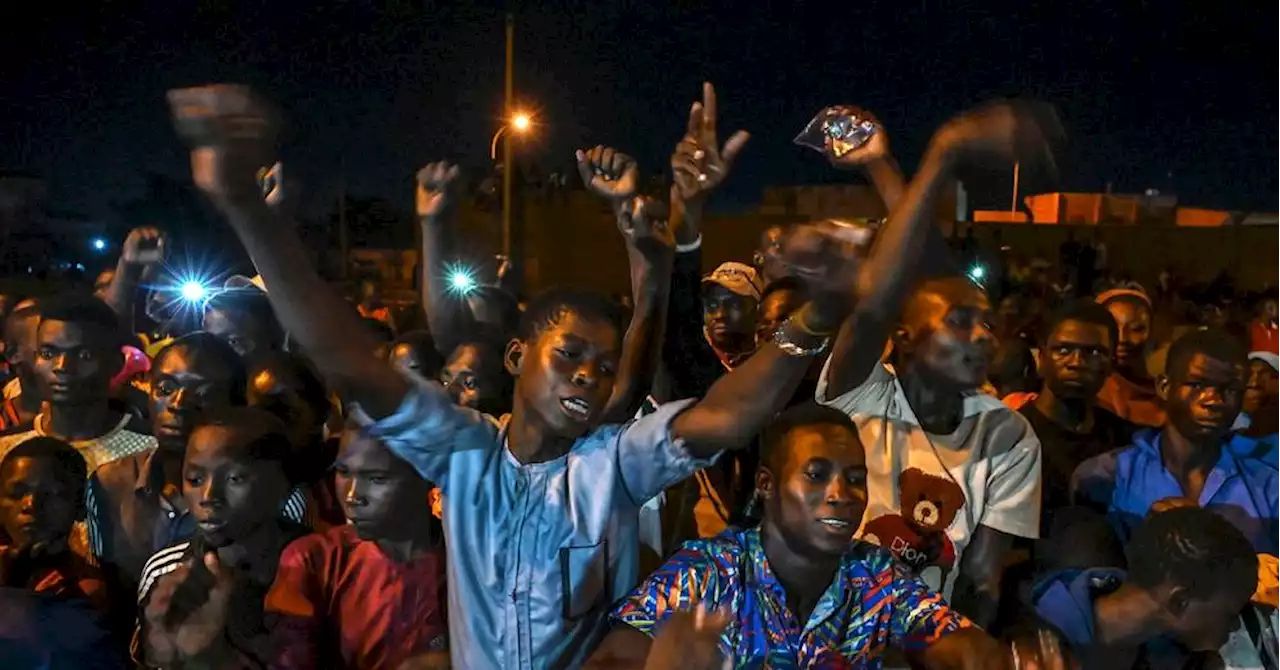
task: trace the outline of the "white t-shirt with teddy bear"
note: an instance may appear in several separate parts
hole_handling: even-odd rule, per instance
[[[862,385],[836,398],[826,398],[828,367],[824,367],[816,392],[817,401],[851,415],[866,453],[868,503],[858,537],[890,549],[932,587],[950,598],[963,553],[977,525],[1017,536],[1032,538],[1038,537],[1041,499],[1041,445],[1028,421],[995,398],[975,391],[964,399],[962,420],[955,431],[947,435],[928,434],[920,426],[891,367],[878,364]]]

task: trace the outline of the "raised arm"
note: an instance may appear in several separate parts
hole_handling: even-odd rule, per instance
[[[131,230],[125,240],[112,280],[103,293],[102,298],[118,315],[122,324],[133,330],[134,306],[139,285],[143,280],[162,261],[163,251],[163,236],[156,227],[140,227]]]
[[[1052,163],[1047,138],[1060,132],[1052,115],[1040,107],[997,103],[963,114],[946,123],[934,136],[920,168],[891,212],[875,243],[873,252],[858,276],[858,303],[850,317],[842,326],[833,348],[828,368],[826,398],[833,398],[851,390],[861,384],[879,360],[883,346],[903,300],[919,273],[931,233],[938,199],[953,181],[955,165],[972,158],[1020,159],[1026,161],[1047,160]]]
[[[716,123],[718,103],[714,87],[706,82],[703,87],[703,99],[691,106],[685,134],[678,143],[670,159],[673,181],[670,191],[672,227],[677,248],[670,291],[669,317],[665,328],[662,355],[665,370],[672,381],[672,390],[677,398],[696,397],[705,394],[704,380],[718,376],[722,364],[705,343],[701,289],[702,266],[701,262],[702,222],[704,206],[709,196],[728,176],[738,156],[750,137],[746,131],[737,131],[721,146],[718,139]]]
[[[283,326],[296,338],[323,375],[374,419],[392,415],[410,389],[408,381],[374,355],[375,342],[354,311],[312,268],[296,232],[263,201],[261,189],[254,179],[259,166],[269,163],[275,132],[268,110],[244,88],[233,86],[210,86],[169,92],[178,132],[193,146],[191,160],[194,182],[226,217],[270,290],[268,297]]]
[[[855,246],[842,238],[837,226],[829,223],[800,226],[789,234],[783,248],[783,259],[806,275],[811,301],[790,317],[774,335],[773,341],[763,346],[745,362],[718,380],[702,400],[677,417],[672,424],[672,437],[684,440],[689,453],[698,458],[707,458],[722,450],[744,447],[786,405],[815,357],[824,351],[830,337],[847,314],[851,303],[857,262]]]
[[[449,295],[445,269],[450,260],[456,218],[459,177],[459,167],[445,162],[436,162],[426,166],[417,173],[416,210],[421,232],[421,298],[429,329],[440,354],[447,358],[473,325],[469,310],[464,308],[464,302]]]
[[[624,338],[617,380],[603,416],[604,422],[624,422],[634,416],[644,401],[652,385],[662,344],[661,335],[666,318],[673,252],[675,243],[669,228],[665,208],[647,198],[636,197],[639,177],[638,167],[634,159],[609,147],[597,146],[589,150],[580,150],[575,153],[579,175],[587,188],[607,201],[626,243],[631,279],[634,310]]]
[[[888,133],[881,122],[869,111],[853,108],[857,115],[874,123],[877,128],[864,145],[840,156],[828,152],[827,156],[833,166],[840,169],[861,169],[871,181],[885,205],[886,211],[892,212],[901,200],[906,188],[906,183],[899,166],[891,151]]]

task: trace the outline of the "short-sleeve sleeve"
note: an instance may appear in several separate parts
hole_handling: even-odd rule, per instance
[[[895,561],[886,571],[893,583],[893,601],[890,619],[890,646],[909,652],[920,652],[949,633],[973,626],[971,622],[961,614],[952,609],[939,593],[932,590],[919,578],[910,574],[903,566]]]
[[[1115,490],[1119,450],[1115,450],[1086,460],[1079,465],[1073,474],[1071,482],[1071,498],[1074,504],[1085,506],[1101,514],[1109,514]]]
[[[863,382],[853,389],[835,397],[829,397],[828,382],[832,358],[824,363],[816,388],[815,399],[818,403],[831,407],[851,416],[868,408],[874,408],[881,411],[888,406],[895,391],[893,376],[883,364],[876,364]]]
[[[631,592],[615,609],[611,617],[614,622],[625,624],[649,636],[675,611],[689,610],[701,603],[706,603],[710,610],[719,607],[722,579],[718,564],[706,549],[704,542],[696,541],[687,544]]]
[[[698,459],[690,454],[683,441],[672,437],[671,425],[676,417],[695,403],[696,399],[687,399],[661,405],[654,413],[628,423],[616,436],[617,464],[624,487],[632,503],[638,507],[664,491],[668,487],[689,478],[699,470],[714,463],[716,458]]]
[[[358,422],[366,426],[370,435],[382,441],[395,455],[413,466],[423,478],[447,488],[449,463],[456,452],[468,449],[497,448],[497,425],[493,420],[476,411],[455,406],[438,383],[410,375],[405,375],[410,381],[410,390],[394,413],[378,421],[372,421],[358,409],[352,411]]]
[[[1012,447],[1001,453],[992,456],[991,468],[987,483],[986,503],[980,524],[992,529],[1020,537],[1035,538],[1039,537],[1039,527],[1042,492],[1042,463],[1041,444],[1028,425],[1025,432]],[[1013,414],[1018,420],[1022,420],[1020,416]]]

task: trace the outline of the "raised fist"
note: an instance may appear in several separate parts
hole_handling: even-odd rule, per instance
[[[445,161],[429,163],[417,172],[416,179],[416,213],[421,218],[434,219],[438,217],[456,202],[460,171],[458,166]]]
[[[599,145],[589,150],[579,150],[575,152],[579,174],[587,188],[597,194],[616,202],[631,198],[636,195],[639,180],[637,163],[633,158],[612,148]]]

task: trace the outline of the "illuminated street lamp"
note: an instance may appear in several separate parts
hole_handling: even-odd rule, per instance
[[[509,131],[518,134],[524,134],[530,130],[533,124],[532,118],[528,115],[524,113],[517,113],[510,118],[509,122],[501,126],[496,132],[491,141],[491,160],[496,160],[497,145],[500,138]]]
[[[499,128],[493,137],[491,143],[491,160],[496,160],[497,141],[505,134],[503,165],[502,210],[502,226],[503,240],[502,251],[505,256],[510,257],[512,252],[511,215],[512,158],[513,154],[510,138],[511,133],[526,134],[531,128],[533,123],[531,118],[527,113],[517,112],[510,115],[508,122]]]

